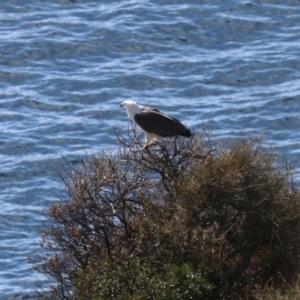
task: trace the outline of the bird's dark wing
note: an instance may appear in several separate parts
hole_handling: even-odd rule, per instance
[[[159,111],[159,110],[147,107],[143,107],[143,111],[135,115],[134,118],[135,122],[146,132],[153,133],[159,136],[164,137],[169,137],[177,135],[192,136],[190,132],[180,121],[175,118],[166,115]]]

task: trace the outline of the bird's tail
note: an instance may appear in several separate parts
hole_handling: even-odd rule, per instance
[[[187,137],[191,137],[192,136],[192,132],[187,128],[186,127],[184,134],[183,132],[182,136]]]

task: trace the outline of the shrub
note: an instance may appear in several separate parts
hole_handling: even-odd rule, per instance
[[[179,265],[165,263],[160,269],[148,262],[143,262],[136,257],[125,260],[117,257],[113,259],[109,258],[106,260],[102,259],[97,268],[93,268],[88,272],[82,272],[78,280],[73,281],[77,292],[76,298],[81,299],[114,299],[118,300],[137,299],[160,299],[164,300],[173,299],[197,299],[200,295],[204,297],[210,293],[212,287],[205,279],[199,268],[186,263]]]
[[[30,261],[36,270],[49,276],[54,282],[44,297],[52,299],[234,299],[256,298],[258,290],[267,286],[282,288],[295,283],[299,270],[300,238],[299,234],[300,218],[299,192],[294,190],[291,184],[292,178],[288,168],[280,164],[276,156],[270,151],[263,148],[259,139],[239,142],[230,149],[209,149],[209,140],[197,133],[190,139],[167,139],[143,151],[137,135],[134,130],[132,135],[123,136],[117,133],[120,146],[117,150],[107,151],[96,157],[90,157],[80,167],[67,169],[62,177],[67,193],[66,197],[45,211],[46,220],[41,242],[45,252],[40,256],[31,256]]]
[[[177,189],[178,200],[183,208],[189,212],[189,227],[197,229],[202,238],[202,242],[197,245],[199,251],[202,255],[204,264],[210,267],[212,280],[218,287],[218,292],[233,295],[231,299],[244,299],[245,295],[251,296],[256,287],[263,287],[268,284],[281,285],[285,283],[294,284],[299,271],[299,258],[300,240],[299,236],[300,222],[300,193],[292,189],[291,182],[291,175],[287,168],[278,165],[278,159],[274,154],[263,149],[259,140],[253,140],[249,142],[243,141],[234,145],[230,150],[221,152],[220,154],[210,158],[205,164],[196,164],[181,181]]]

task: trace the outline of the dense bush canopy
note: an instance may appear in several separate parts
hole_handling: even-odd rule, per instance
[[[30,260],[36,270],[46,275],[54,281],[43,297],[51,299],[225,299],[256,299],[266,288],[277,288],[281,291],[296,284],[299,272],[300,228],[300,194],[292,187],[292,174],[286,164],[281,164],[276,155],[271,151],[262,147],[260,139],[238,142],[228,149],[215,149],[209,146],[209,140],[206,135],[196,134],[190,139],[166,139],[143,151],[136,131],[125,136],[118,134],[119,147],[110,151],[105,151],[98,156],[87,158],[80,167],[69,167],[62,176],[66,191],[66,197],[45,211],[46,220],[41,242],[45,254],[32,256]]]

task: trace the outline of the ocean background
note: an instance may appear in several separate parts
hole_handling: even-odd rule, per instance
[[[29,299],[37,284],[47,283],[47,278],[31,270],[26,257],[39,249],[41,230],[42,210],[49,207],[64,194],[64,188],[57,173],[62,170],[65,159],[75,164],[88,155],[93,155],[106,148],[117,144],[114,128],[126,129],[128,124],[127,114],[118,104],[129,98],[143,105],[153,106],[181,120],[197,132],[204,126],[212,135],[213,143],[225,145],[241,138],[249,138],[263,132],[265,145],[271,146],[295,168],[295,185],[299,186],[300,172],[300,0],[290,0],[226,0],[207,1],[197,0],[174,1],[160,0],[139,1],[133,0],[104,1],[58,0],[7,0],[0,3],[0,207],[0,299],[24,298]]]

